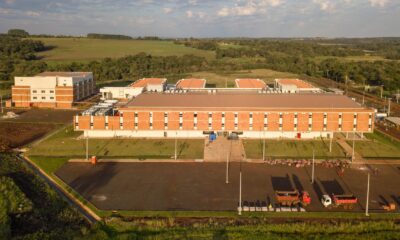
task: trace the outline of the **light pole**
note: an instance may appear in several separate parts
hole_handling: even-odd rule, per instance
[[[89,159],[88,148],[88,142],[89,144],[88,139],[88,134],[87,132],[86,139],[86,161],[90,160]]]
[[[175,138],[175,148],[174,155],[174,159],[177,160],[177,133],[176,131]]]
[[[351,162],[353,162],[355,157],[354,154],[355,156],[355,132],[353,132],[353,140],[352,149],[352,153]]]
[[[368,218],[369,214],[369,197],[370,181],[370,174],[368,171],[367,184],[367,188],[366,203],[366,209],[365,214]]]
[[[314,181],[315,167],[315,152],[313,147],[313,151],[312,166],[312,178],[311,182],[313,185]]]
[[[226,181],[225,181],[227,185],[229,182],[229,152],[227,153],[226,162]]]
[[[241,157],[240,166],[239,183],[239,202],[238,215],[242,215],[242,159]]]
[[[263,161],[265,161],[265,131],[263,131]]]
[[[390,116],[391,108],[391,98],[388,98],[388,109],[387,113],[388,117]]]

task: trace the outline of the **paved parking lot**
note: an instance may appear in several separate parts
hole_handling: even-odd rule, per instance
[[[68,163],[57,171],[56,175],[100,209],[107,210],[208,210],[216,211],[235,210],[238,204],[239,184],[239,163],[230,163],[229,185],[225,183],[225,164],[221,163],[100,163],[95,166],[85,163]],[[242,201],[258,201],[275,204],[274,190],[291,190],[296,189],[309,191],[312,198],[312,204],[305,209],[309,211],[326,211],[319,200],[323,194],[329,193],[340,194],[355,194],[359,199],[359,203],[352,211],[364,211],[366,197],[367,170],[346,169],[343,177],[338,176],[336,169],[316,167],[315,184],[310,184],[311,168],[299,168],[283,166],[274,166],[258,163],[242,163],[243,183]],[[396,203],[396,212],[400,205],[400,166],[390,165],[374,165],[378,170],[371,175],[370,206],[370,211],[381,211],[381,204],[388,202]],[[342,208],[328,211],[344,211]]]

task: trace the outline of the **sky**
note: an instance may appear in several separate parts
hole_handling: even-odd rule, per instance
[[[365,37],[400,36],[400,0],[0,0],[0,32],[5,32],[11,28],[22,28],[34,34],[83,35],[90,33],[122,34],[135,37],[142,36],[177,37]]]

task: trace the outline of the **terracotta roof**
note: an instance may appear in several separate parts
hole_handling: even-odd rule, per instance
[[[205,79],[201,79],[192,78],[188,79],[182,79],[177,82],[176,87],[177,88],[187,89],[198,88],[204,88],[206,84],[206,80]]]
[[[148,85],[159,85],[163,84],[166,80],[165,78],[142,78],[144,79],[140,79],[131,84],[131,87],[146,87]]]
[[[284,85],[294,85],[298,88],[317,88],[315,87],[309,83],[299,79],[276,79],[277,82]]]
[[[262,89],[266,87],[266,86],[265,82],[259,79],[237,79],[235,80],[236,84],[236,87],[239,88],[258,88]]]
[[[93,73],[89,72],[43,72],[41,73],[36,75],[36,76],[49,77],[85,77]]]
[[[321,109],[329,111],[335,109],[364,109],[362,106],[345,96],[333,94],[253,94],[249,93],[227,94],[210,94],[198,93],[176,94],[156,94],[142,94],[128,103],[124,108],[164,109],[170,109],[177,108],[182,109],[215,110],[232,110],[269,109],[273,110],[290,109]]]

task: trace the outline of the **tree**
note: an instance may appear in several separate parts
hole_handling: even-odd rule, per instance
[[[28,37],[29,35],[30,34],[26,31],[22,29],[9,29],[8,31],[8,35],[16,37]]]

